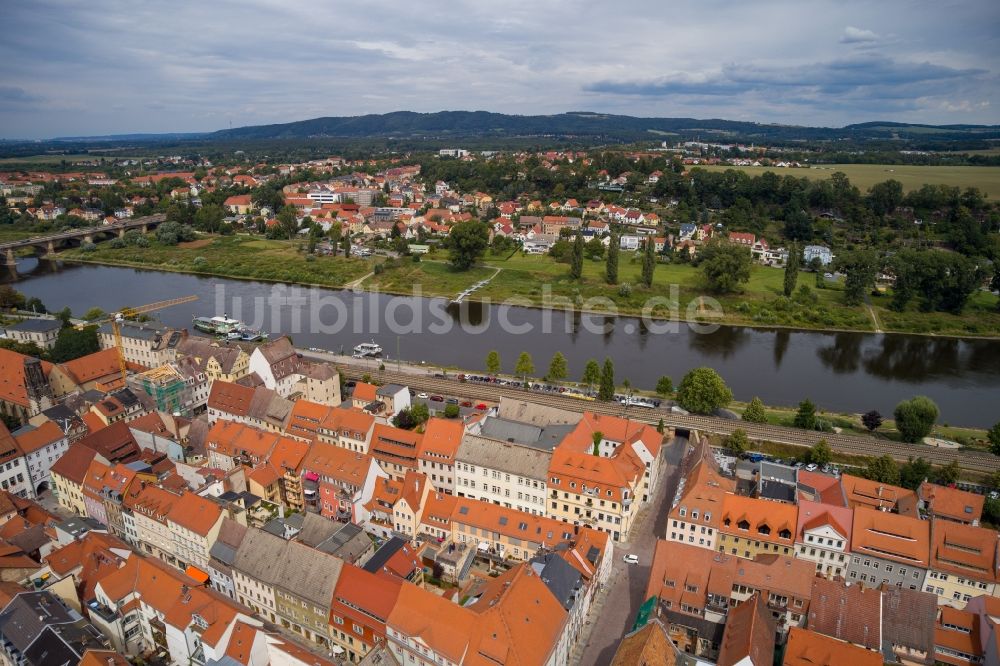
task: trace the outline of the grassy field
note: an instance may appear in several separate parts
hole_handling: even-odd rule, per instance
[[[866,164],[845,164],[841,165],[822,165],[809,168],[736,167],[714,166],[698,167],[721,172],[728,169],[737,169],[753,175],[759,175],[767,171],[772,171],[779,175],[813,179],[828,178],[835,172],[840,171],[846,174],[852,183],[865,192],[874,184],[891,179],[901,182],[905,191],[917,189],[927,183],[962,187],[977,187],[992,199],[1000,198],[1000,167],[955,166],[870,165]]]
[[[367,278],[362,284],[365,289],[404,294],[414,294],[414,285],[419,285],[420,293],[425,296],[439,296],[453,298],[470,285],[487,278],[495,271],[485,267],[476,267],[466,272],[458,272],[442,261],[431,261],[425,260],[415,264],[408,258],[402,258],[398,266]]]
[[[98,161],[103,157],[107,161],[113,161],[120,158],[135,159],[149,159],[141,157],[135,157],[128,155],[121,155],[117,153],[96,153],[92,154],[74,154],[70,155],[60,154],[46,154],[17,157],[0,158],[0,164],[5,165],[15,164],[36,165],[59,164],[64,161],[68,163],[76,163],[94,161]]]
[[[93,252],[86,252],[80,249],[67,250],[60,253],[60,258],[110,264],[154,268],[227,277],[340,287],[368,273],[371,267],[369,262],[361,259],[337,257],[317,257],[310,262],[298,249],[299,241],[269,240],[231,236],[212,238],[209,244],[202,246],[197,242],[186,247],[161,245],[154,240],[148,248],[131,247],[114,249],[101,242]]]
[[[26,229],[22,229],[12,228],[8,226],[0,226],[0,242],[13,241],[20,240],[34,236],[39,235],[37,231],[33,231]]]

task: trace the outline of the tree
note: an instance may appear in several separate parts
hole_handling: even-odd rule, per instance
[[[611,285],[618,284],[618,269],[620,246],[620,242],[616,234],[611,234],[610,241],[607,251],[606,262],[606,282]]]
[[[297,217],[297,210],[292,206],[285,206],[277,216],[277,228],[283,235],[289,239],[293,239],[299,229],[299,225]]]
[[[547,375],[547,379],[550,381],[559,382],[563,380],[567,377],[568,371],[566,358],[561,354],[563,353],[557,351],[551,359]]]
[[[1000,456],[1000,421],[989,430],[987,434],[990,445],[989,450],[995,455]]]
[[[96,326],[88,326],[82,329],[78,329],[71,327],[66,327],[60,330],[54,346],[49,355],[51,361],[55,363],[61,363],[85,356],[100,351]]]
[[[518,357],[515,368],[515,375],[520,377],[525,380],[534,373],[534,367],[532,359],[529,353],[523,351]]]
[[[601,372],[598,396],[597,400],[608,402],[613,401],[616,386],[614,375],[614,366],[613,362],[610,358],[606,358]]]
[[[458,418],[460,414],[460,409],[458,405],[454,404],[446,404],[444,411],[444,417],[450,419]]]
[[[570,279],[579,280],[582,276],[584,252],[584,240],[582,234],[577,233],[573,244],[570,268]]]
[[[501,368],[501,358],[499,352],[495,350],[491,350],[487,355],[485,365],[488,373],[494,375],[499,373]]]
[[[844,285],[844,302],[848,305],[858,305],[862,303],[874,284],[879,269],[879,257],[873,250],[862,250],[843,255],[837,258],[838,271],[846,273]]]
[[[646,239],[642,265],[641,280],[646,287],[652,287],[654,273],[656,265],[655,246],[654,239],[650,237]]]
[[[605,255],[605,247],[600,238],[595,237],[586,243],[586,256],[592,260],[601,260]]]
[[[672,379],[668,376],[662,376],[658,379],[655,390],[658,396],[665,397],[673,392],[673,388]]]
[[[894,415],[896,428],[901,434],[904,441],[914,443],[920,441],[930,433],[939,415],[939,409],[933,401],[924,396],[918,396],[901,402],[895,408]]]
[[[724,443],[724,447],[738,454],[745,452],[750,449],[750,442],[746,431],[741,428],[737,428],[732,434],[725,438]]]
[[[808,451],[808,462],[818,465],[826,465],[831,462],[833,453],[831,448],[825,439],[821,439]]]
[[[37,297],[28,297],[23,306],[24,310],[40,314],[47,314],[47,309],[41,300]]]
[[[943,485],[951,485],[958,481],[961,475],[961,469],[958,464],[957,460],[953,460],[947,464],[937,469],[936,482]]]
[[[216,233],[222,228],[225,212],[221,206],[212,204],[208,204],[203,206],[196,212],[194,220],[195,226],[200,230],[211,233]]]
[[[0,288],[0,308],[7,309],[19,309],[23,307],[25,303],[25,296],[9,285],[2,285]]]
[[[816,423],[816,409],[814,404],[808,398],[799,403],[799,407],[794,420],[794,426],[796,427],[810,430],[815,429]]]
[[[429,420],[429,407],[424,403],[419,403],[411,406],[410,413],[418,426]]]
[[[899,484],[903,487],[911,490],[915,490],[926,480],[930,477],[932,470],[931,466],[923,457],[918,457],[915,461],[912,457],[906,463],[900,466],[900,480]]]
[[[412,415],[411,411],[407,409],[403,409],[398,412],[392,420],[392,424],[396,427],[405,430],[411,430],[415,428],[417,424]]]
[[[88,310],[84,314],[82,318],[86,321],[92,321],[100,318],[104,316],[105,312],[100,308],[96,307],[93,307]]]
[[[69,307],[67,306],[55,314],[56,318],[60,320],[63,328],[67,328],[72,326],[72,313]]]
[[[767,423],[767,418],[763,403],[760,398],[755,396],[747,406],[741,417],[743,421],[754,423]]]
[[[786,297],[791,297],[794,292],[796,285],[799,271],[801,264],[801,252],[794,243],[788,248],[788,259],[784,271],[783,292]]]
[[[449,260],[453,268],[460,271],[470,270],[484,253],[489,244],[489,229],[486,224],[473,220],[456,223],[452,228],[448,238],[449,254]]]
[[[581,381],[586,384],[589,390],[596,384],[599,382],[601,375],[601,369],[597,359],[589,359],[586,364]]]
[[[602,431],[595,431],[592,435],[592,454],[595,456],[600,456],[600,445],[604,437]]]
[[[864,475],[869,479],[882,483],[893,485],[898,485],[900,480],[900,471],[898,466],[894,459],[887,454],[877,458],[870,458]]]
[[[878,410],[872,410],[862,415],[861,419],[863,424],[869,431],[873,432],[881,426],[883,422],[883,418]]]
[[[715,238],[705,245],[702,250],[700,264],[703,274],[710,289],[719,293],[734,292],[741,283],[745,283],[749,280],[752,258],[750,249],[746,247],[721,238]]]
[[[732,393],[721,377],[713,368],[701,367],[688,372],[684,377],[677,392],[677,400],[681,407],[687,411],[702,414],[710,414],[730,403],[733,397]]]
[[[665,433],[665,424],[663,418],[660,418],[656,427],[657,428],[657,432],[662,435]]]

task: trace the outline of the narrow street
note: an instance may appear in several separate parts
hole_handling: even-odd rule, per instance
[[[595,598],[588,623],[591,633],[586,643],[580,642],[569,661],[585,666],[603,666],[610,662],[623,635],[630,630],[639,608],[643,602],[656,540],[662,536],[666,528],[668,511],[680,477],[680,463],[687,448],[687,438],[677,436],[664,450],[663,476],[653,500],[638,517],[631,533],[629,542],[615,545],[613,568],[607,587]],[[624,564],[622,557],[626,554],[638,555],[639,564],[633,565]]]

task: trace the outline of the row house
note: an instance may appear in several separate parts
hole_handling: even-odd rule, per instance
[[[293,407],[293,402],[278,395],[276,391],[260,386],[253,388],[244,385],[215,380],[212,384],[207,403],[208,421],[210,425],[221,419],[236,421],[274,432],[284,431]]]
[[[167,490],[153,484],[140,484],[132,485],[126,494],[124,503],[127,510],[123,520],[125,527],[125,540],[145,554],[161,560],[172,566],[177,566],[174,539],[168,523],[168,517],[171,513],[174,505],[180,498],[179,494]]]
[[[935,484],[926,481],[918,488],[919,508],[931,517],[937,520],[948,520],[964,524],[978,526],[981,519],[986,496],[952,487]]]
[[[276,622],[322,648],[329,648],[329,621],[333,594],[344,562],[339,558],[295,541],[287,541],[262,530],[250,529],[242,539],[232,564],[233,580],[238,600],[272,622]]]
[[[848,568],[848,579],[872,587],[877,587],[884,584],[922,590],[929,565],[930,541],[930,523],[919,519],[860,506],[855,508],[851,539],[851,556]]]
[[[715,466],[708,440],[698,439],[691,459],[695,461],[682,483],[682,494],[674,498],[668,517],[668,524],[664,536],[665,540],[694,545],[714,551],[718,548],[719,532],[722,522],[722,507],[724,498],[735,491],[735,481],[721,475]]]
[[[961,609],[973,598],[981,595],[996,596],[1000,591],[1000,536],[997,531],[942,519],[933,519],[930,528],[930,565],[924,585],[924,591],[937,595],[938,603]]]
[[[820,503],[807,500],[798,500],[798,519],[795,540],[795,552],[797,557],[815,562],[817,574],[846,578],[851,549],[851,531],[853,523],[853,512],[849,508]]]
[[[275,391],[283,398],[301,397],[311,401],[337,407],[341,402],[339,373],[329,364],[313,363],[302,359],[287,337],[282,337],[255,348],[249,359],[249,371],[260,377],[265,387]]]
[[[348,451],[364,455],[368,453],[375,423],[375,418],[365,412],[352,409],[331,409],[317,428],[318,439],[322,442],[340,447]]]
[[[219,531],[223,517],[222,509],[215,502],[191,492],[184,492],[173,504],[167,516],[167,526],[171,534],[173,554],[177,561],[175,566],[183,570],[193,565],[203,572],[207,569],[211,548]]]
[[[567,612],[541,579],[528,565],[520,565],[489,581],[476,599],[462,606],[421,588],[410,585],[403,585],[386,624],[387,644],[397,662],[419,666],[471,663],[539,664],[545,666],[560,666],[568,663]]]
[[[389,616],[396,604],[403,582],[391,576],[378,575],[351,564],[344,564],[334,588],[329,619],[330,637],[333,643],[341,648],[349,661],[356,664],[372,650],[386,641],[386,626]]]
[[[422,434],[388,425],[378,423],[374,426],[369,449],[370,455],[378,461],[382,469],[392,478],[401,481],[407,472],[419,470],[418,453],[421,447]]]
[[[395,535],[402,535],[413,541],[417,538],[420,517],[425,502],[432,489],[425,475],[418,472],[408,471],[400,481],[392,478],[381,478],[376,480],[371,498],[363,505],[366,513],[364,520],[360,522],[366,529],[381,539],[388,539]]]
[[[454,492],[459,497],[475,499],[538,516],[546,516],[546,491],[547,471],[551,463],[552,454],[544,449],[467,433],[463,436],[455,458]]]
[[[719,530],[718,551],[750,559],[762,554],[794,555],[794,545],[797,523],[797,506],[763,499],[733,495],[725,495],[722,505],[722,524]]]
[[[463,441],[466,425],[460,420],[434,417],[429,419],[425,425],[418,456],[418,470],[425,475],[434,488],[450,494],[454,492],[456,484],[456,457]]]
[[[124,536],[124,527],[121,516],[124,496],[129,485],[135,477],[136,472],[121,464],[107,465],[95,459],[90,464],[82,485],[83,496],[86,515],[108,527],[111,532],[120,537]]]
[[[305,509],[326,517],[347,521],[360,522],[365,516],[364,506],[372,498],[377,479],[389,477],[373,457],[322,442],[314,442],[302,462],[302,480]]]
[[[815,573],[812,563],[781,555],[769,555],[748,560],[686,544],[659,540],[656,546],[645,598],[657,597],[660,615],[668,620],[679,642],[696,655],[713,659],[718,656],[727,615],[733,607],[759,594],[775,621],[779,631],[784,632],[794,626],[805,626]]]
[[[126,361],[150,368],[163,366],[176,360],[178,347],[187,336],[186,330],[153,326],[149,324],[126,321],[119,324],[121,349]],[[105,324],[98,328],[98,342],[102,350],[118,348],[111,324]]]
[[[229,346],[223,347],[207,339],[195,336],[188,336],[178,343],[176,349],[176,356],[193,359],[211,382],[221,381],[226,382],[235,382],[249,374],[249,365],[250,355],[238,346]]]
[[[96,459],[107,465],[107,459],[100,455],[92,448],[80,445],[74,445],[61,455],[53,464],[50,470],[54,494],[58,500],[60,507],[77,515],[88,515],[83,494],[83,484],[91,463]]]
[[[69,437],[52,421],[46,421],[38,426],[19,429],[14,436],[15,442],[23,455],[33,496],[52,488],[51,468],[69,448]]]

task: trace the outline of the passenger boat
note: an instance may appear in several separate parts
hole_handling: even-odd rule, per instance
[[[355,357],[372,357],[379,356],[383,350],[381,346],[377,344],[373,340],[369,343],[362,343],[354,347]]]

